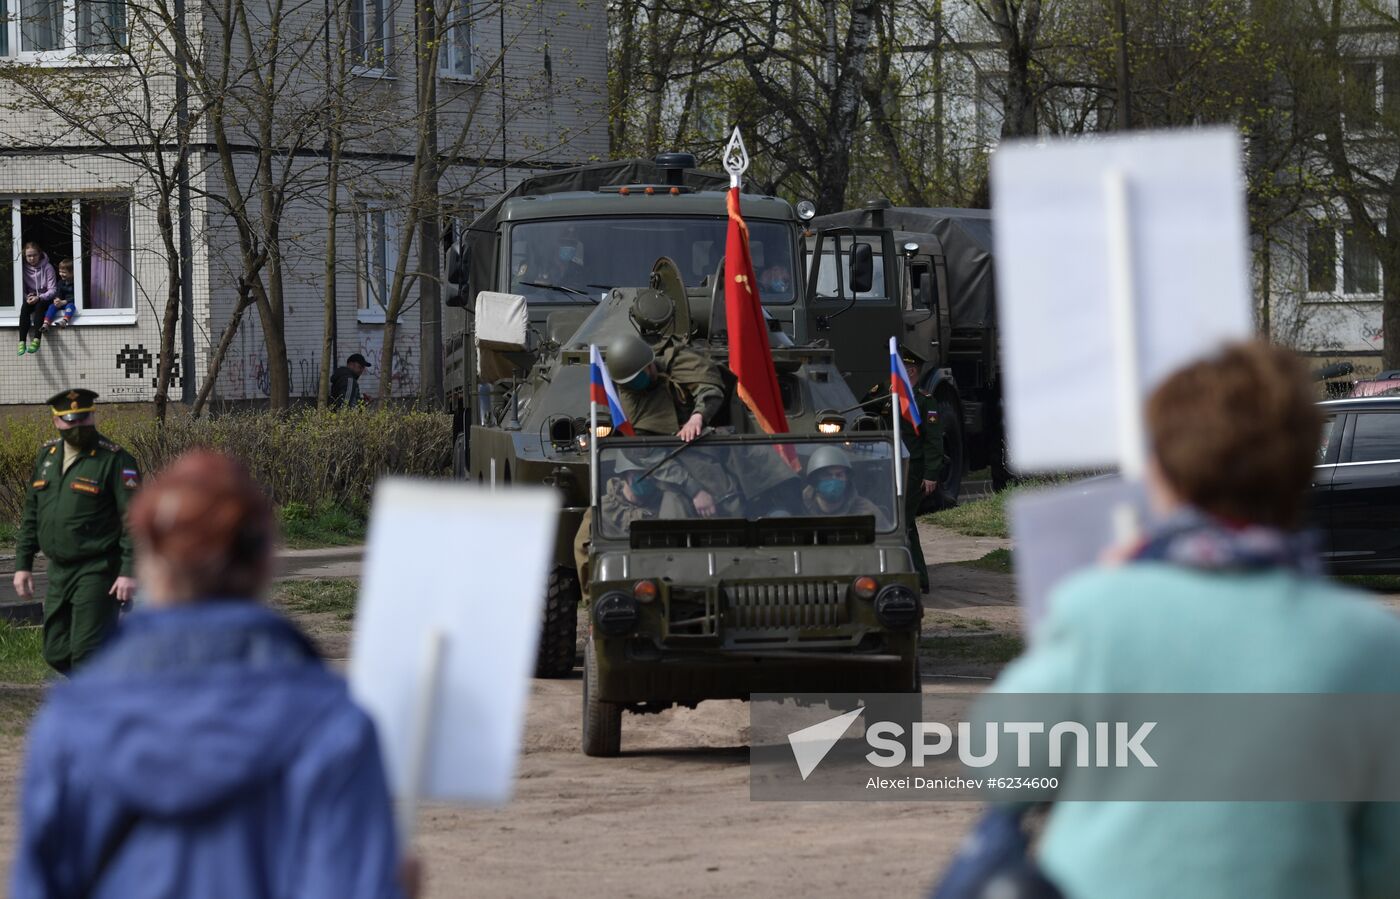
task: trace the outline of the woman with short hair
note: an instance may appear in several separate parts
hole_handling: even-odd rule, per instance
[[[1145,411],[1151,453],[1147,482],[1158,523],[1139,544],[1119,553],[1116,562],[1079,575],[1053,592],[1048,616],[1028,651],[1005,670],[993,689],[1007,694],[1400,693],[1400,621],[1368,596],[1324,579],[1310,536],[1302,530],[1304,506],[1321,436],[1322,419],[1308,375],[1295,355],[1261,341],[1233,345],[1168,377],[1152,394]],[[1070,899],[1166,897],[1334,897],[1400,895],[1400,805],[1380,803],[1064,802],[1052,804],[1037,859],[1046,877]],[[1221,746],[1221,765],[1254,765],[1259,759],[1229,758],[1230,746]]]
[[[275,532],[271,503],[239,462],[214,453],[196,450],[179,458],[131,501],[129,526],[137,548],[137,575],[151,606],[130,616],[116,637],[71,682],[54,687],[32,728],[22,791],[21,833],[10,892],[11,897],[315,897],[351,899],[401,896],[399,859],[389,795],[374,726],[349,697],[343,680],[325,667],[312,645],[292,624],[256,601],[270,582]]]

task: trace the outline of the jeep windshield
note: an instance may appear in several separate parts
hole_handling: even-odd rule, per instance
[[[725,252],[727,218],[671,218],[653,217],[607,217],[519,222],[510,228],[510,291],[533,301],[559,303],[599,301],[613,287],[645,287],[654,264],[662,255],[675,261],[688,288],[697,287],[713,276]],[[751,252],[763,304],[789,304],[795,299],[792,224],[754,219],[748,221]]]
[[[705,532],[709,537],[688,536],[686,540],[703,539],[706,545],[785,542],[859,542],[852,534],[892,531],[897,523],[890,437],[845,435],[839,438],[795,434],[776,437],[711,435],[702,443],[685,446],[673,438],[610,438],[599,442],[597,507],[594,519],[595,532],[606,539],[635,539],[638,521],[643,531]],[[752,526],[756,522],[763,533],[755,539]],[[770,535],[793,532],[779,539]]]

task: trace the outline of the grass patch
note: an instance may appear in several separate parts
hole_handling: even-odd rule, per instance
[[[37,627],[17,627],[0,620],[0,683],[11,684],[39,684],[48,679],[51,671],[42,656],[42,630]]]
[[[317,547],[351,545],[363,542],[366,531],[366,522],[363,515],[337,504],[325,503],[313,507],[297,502],[291,502],[279,507],[278,512],[281,532],[285,543],[289,548],[312,548]]]
[[[32,719],[42,703],[45,693],[44,688],[33,686],[28,687],[10,686],[0,688],[0,736],[13,738],[26,736]]]
[[[339,620],[347,622],[353,620],[358,591],[358,580],[353,578],[322,578],[316,579],[282,582],[275,586],[272,599],[290,612],[307,614],[326,613],[335,615]]]
[[[977,559],[958,563],[960,565],[998,573],[1009,574],[1013,572],[1014,560],[1011,550],[1003,548],[994,550]]]
[[[1005,491],[924,516],[925,520],[938,526],[947,528],[965,536],[982,537],[1008,537],[1005,509],[1006,498],[1012,491]]]
[[[982,635],[954,635],[923,638],[920,642],[921,648],[934,662],[957,662],[969,664],[1006,664],[1020,655],[1024,649],[1023,640],[1017,635],[1001,633]]]
[[[1394,575],[1350,575],[1336,577],[1340,583],[1378,593],[1400,593],[1400,576]]]

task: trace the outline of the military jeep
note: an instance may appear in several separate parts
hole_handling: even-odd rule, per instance
[[[619,753],[622,712],[655,713],[675,705],[693,707],[705,699],[747,699],[754,692],[890,692],[919,690],[917,647],[923,607],[905,540],[901,501],[897,502],[892,434],[856,430],[839,435],[803,434],[765,435],[712,432],[687,445],[671,437],[610,437],[599,440],[586,601],[589,619],[584,668],[582,750],[591,757]],[[833,446],[848,464],[847,490],[859,496],[836,513],[818,506],[805,472],[816,453],[830,459]],[[732,490],[716,498],[721,516],[700,518],[676,487],[693,472],[726,472]],[[649,501],[638,495],[646,479],[658,482]],[[623,491],[624,480],[637,491]]]

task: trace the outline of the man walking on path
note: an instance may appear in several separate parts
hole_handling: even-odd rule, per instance
[[[60,437],[43,444],[33,465],[18,535],[14,588],[24,600],[33,596],[32,570],[35,553],[41,550],[49,561],[49,584],[44,603],[43,652],[47,664],[65,674],[97,649],[115,626],[120,604],[130,601],[135,591],[132,545],[124,523],[127,504],[140,485],[140,473],[130,453],[98,434],[95,423],[95,391],[73,388],[49,399]]]
[[[359,376],[371,366],[360,353],[354,353],[347,358],[345,365],[336,369],[332,376],[329,400],[332,409],[353,408],[363,402],[358,382]]]

